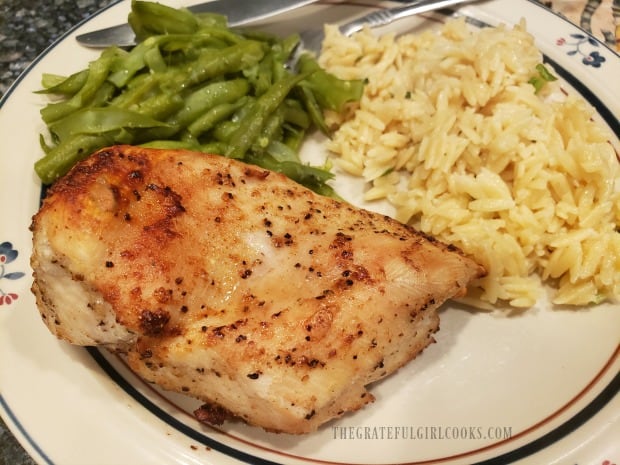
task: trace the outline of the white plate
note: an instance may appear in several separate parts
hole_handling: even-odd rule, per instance
[[[488,313],[472,313],[451,304],[441,310],[442,326],[435,344],[405,368],[371,388],[378,401],[364,409],[329,424],[316,433],[301,437],[271,434],[233,422],[217,430],[197,423],[190,415],[195,401],[161,392],[135,378],[118,358],[97,350],[72,347],[53,338],[41,322],[30,291],[30,218],[38,206],[41,187],[32,167],[41,154],[37,135],[44,130],[38,113],[46,99],[35,94],[43,72],[66,74],[84,67],[97,53],[77,46],[75,34],[120,22],[125,18],[130,4],[124,1],[100,13],[46,51],[6,94],[0,109],[1,204],[0,267],[0,347],[0,414],[26,449],[40,464],[165,465],[178,464],[282,463],[446,464],[469,463],[502,464],[507,462],[602,464],[620,461],[620,348],[620,308],[613,304],[575,311],[553,310],[544,302],[522,315],[510,317]],[[620,57],[567,21],[526,0],[495,0],[460,9],[463,14],[487,24],[514,24],[524,17],[539,46],[561,77],[593,104],[617,136],[620,111]],[[293,30],[317,21],[332,21],[360,13],[360,2],[346,6],[315,5],[293,15],[276,27]],[[438,13],[400,22],[397,28],[424,28],[447,18]],[[582,60],[594,51],[606,59],[598,68]],[[348,193],[356,204],[361,185]],[[317,140],[306,148],[323,150]]]

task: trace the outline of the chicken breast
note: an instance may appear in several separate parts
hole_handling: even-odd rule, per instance
[[[272,432],[309,433],[332,418],[360,408],[374,399],[365,386],[401,368],[431,343],[440,323],[436,309],[447,299],[465,294],[469,281],[484,274],[483,268],[455,249],[390,219],[313,193],[279,174],[222,157],[175,150],[159,150],[117,145],[97,152],[76,166],[50,190],[32,224],[34,247],[31,261],[34,272],[33,290],[45,325],[58,337],[78,345],[100,345],[125,354],[130,367],[141,377],[168,390],[185,393],[205,403],[196,413],[199,419],[219,424],[229,415]]]

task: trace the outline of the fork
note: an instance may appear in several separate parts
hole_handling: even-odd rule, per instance
[[[463,3],[470,3],[477,0],[414,0],[405,6],[386,9],[377,10],[339,26],[341,33],[345,36],[349,36],[361,30],[366,26],[372,28],[388,25],[397,20],[407,17]],[[324,39],[324,29],[321,27],[300,32],[300,42],[295,54],[289,64],[293,67],[296,63],[300,54],[304,52],[309,52],[317,55],[320,52],[322,43]]]

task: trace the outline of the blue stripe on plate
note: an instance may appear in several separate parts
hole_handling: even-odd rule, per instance
[[[198,431],[186,425],[169,414],[156,405],[141,393],[119,373],[97,348],[89,347],[86,349],[95,361],[114,382],[145,408],[167,424],[196,441],[206,446],[246,463],[261,465],[281,465],[278,463],[263,459],[243,452],[221,443]]]
[[[514,450],[491,459],[473,464],[476,465],[504,465],[522,459],[539,451],[553,444],[579,428],[597,413],[612,399],[620,392],[620,372],[613,379],[599,394],[599,395],[584,408],[564,423],[560,425],[553,430],[537,439]]]
[[[23,437],[34,450],[43,461],[45,463],[49,465],[53,465],[52,461],[43,451],[40,447],[35,441],[27,432],[24,427],[21,423],[17,418],[9,406],[6,402],[2,395],[0,395],[0,408],[5,412],[7,417]]]
[[[197,431],[181,422],[160,408],[147,398],[128,382],[96,348],[87,348],[88,352],[109,377],[140,404],[161,420],[177,430],[202,444],[248,464],[263,465],[283,465],[280,463],[269,461],[238,450],[217,441],[204,434]],[[490,459],[472,464],[473,465],[504,465],[527,457],[555,443],[580,427],[597,413],[612,399],[620,392],[620,373],[618,373],[606,387],[587,405],[568,420],[544,435],[518,448]]]

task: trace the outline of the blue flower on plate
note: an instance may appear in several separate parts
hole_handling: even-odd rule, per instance
[[[561,46],[569,46],[570,48],[566,53],[570,56],[581,56],[583,64],[596,68],[600,68],[602,64],[606,61],[606,58],[599,53],[599,51],[584,51],[584,47],[599,47],[599,42],[595,39],[585,34],[577,33],[573,33],[568,36],[573,40],[570,41],[563,37],[559,38],[556,42],[556,45]]]
[[[598,68],[600,67],[602,63],[606,61],[605,57],[600,55],[598,51],[593,51],[588,55],[583,58],[582,61],[585,65],[589,65],[593,67]]]
[[[7,265],[14,261],[18,255],[18,251],[13,249],[12,243],[8,242],[0,243],[0,279],[15,280],[22,278],[26,274],[22,272],[7,272]],[[14,292],[6,292],[0,287],[0,305],[9,305],[17,299],[19,295]]]

